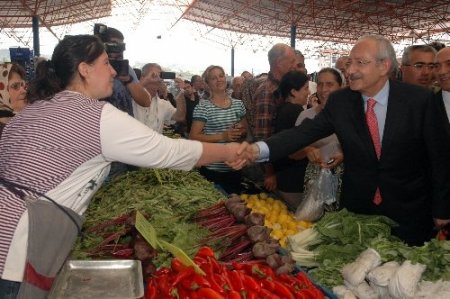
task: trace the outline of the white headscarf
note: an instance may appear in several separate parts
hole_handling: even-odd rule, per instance
[[[7,91],[8,84],[9,78],[8,80],[9,75],[12,65],[11,63],[2,63],[4,64],[0,64],[0,108],[3,109],[6,107],[12,110],[11,105],[10,96],[8,90]]]

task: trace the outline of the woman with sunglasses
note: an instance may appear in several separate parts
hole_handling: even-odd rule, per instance
[[[27,86],[26,81],[26,73],[22,66],[14,63],[7,63],[0,66],[0,123],[5,124],[16,112],[20,112],[27,104],[26,95],[27,93],[26,88]]]
[[[82,215],[86,210],[92,197],[105,180],[113,160],[141,167],[189,170],[195,167],[217,162],[229,161],[231,166],[241,168],[245,161],[239,154],[245,150],[246,144],[231,143],[225,144],[213,144],[181,139],[171,139],[157,133],[135,119],[104,101],[98,101],[111,95],[116,73],[110,64],[102,42],[97,37],[90,35],[65,36],[56,47],[50,61],[45,62],[45,72],[30,85],[28,99],[30,103],[5,126],[0,142],[0,298],[45,298],[51,287],[54,278],[70,252],[83,223]]]

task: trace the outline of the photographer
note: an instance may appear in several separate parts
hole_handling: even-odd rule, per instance
[[[147,63],[142,69],[142,76],[140,80],[140,83],[150,94],[152,98],[150,107],[144,107],[137,102],[133,102],[133,111],[136,119],[140,121],[161,134],[165,123],[167,125],[173,122],[184,122],[186,115],[186,103],[184,97],[184,83],[181,79],[175,78],[175,73],[163,73],[160,66],[155,63]],[[168,101],[163,99],[161,92],[166,89],[165,82],[161,79],[161,74],[168,74],[176,82],[177,86],[180,90],[176,96],[176,108]]]
[[[123,60],[123,53],[125,49],[124,38],[123,34],[118,30],[114,28],[99,24],[97,24],[93,32],[98,35],[105,44],[105,48],[111,63],[117,72],[117,75],[114,79],[113,95],[106,100],[114,106],[132,116],[133,116],[133,108],[132,104],[133,100],[141,106],[146,107],[150,106],[151,97],[140,84],[134,71],[128,64],[128,60]]]

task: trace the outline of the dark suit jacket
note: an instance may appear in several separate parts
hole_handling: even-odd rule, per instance
[[[343,149],[345,166],[341,202],[343,206],[356,213],[385,215],[398,222],[400,226],[393,232],[410,244],[420,244],[431,236],[432,222],[432,188],[431,178],[438,174],[448,178],[448,171],[442,167],[431,170],[431,165],[435,166],[443,154],[443,148],[439,148],[439,128],[435,121],[431,107],[432,93],[422,88],[398,82],[390,81],[390,86],[385,126],[383,136],[381,158],[377,159],[365,118],[364,106],[361,94],[347,88],[331,94],[325,109],[313,120],[305,120],[300,126],[279,133],[266,140],[270,150],[270,160],[276,160],[335,132]],[[450,210],[440,212],[441,207],[448,206],[448,193],[440,188],[446,188],[447,192],[450,186],[442,186],[443,180],[434,183],[435,195],[433,205],[437,205],[433,211],[444,219],[450,218]],[[383,201],[379,207],[372,203],[375,191],[379,186]]]

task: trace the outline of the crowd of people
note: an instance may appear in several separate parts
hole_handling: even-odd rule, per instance
[[[413,45],[405,49],[399,66],[392,44],[382,36],[364,36],[358,40],[349,54],[338,59],[334,68],[324,68],[317,73],[316,83],[306,73],[303,53],[284,44],[276,44],[268,51],[269,71],[255,76],[247,71],[229,81],[222,66],[211,65],[200,75],[195,75],[189,80],[174,78],[175,89],[170,90],[161,78],[162,68],[158,63],[146,63],[138,73],[129,66],[123,72],[111,66],[124,61],[124,37],[118,29],[108,28],[103,36],[83,35],[67,36],[55,47],[52,58],[39,64],[35,79],[26,82],[24,70],[17,64],[0,64],[3,86],[0,92],[0,298],[44,298],[50,289],[51,283],[71,249],[82,224],[82,217],[93,195],[108,178],[141,167],[169,168],[187,170],[197,167],[201,174],[227,193],[241,193],[243,176],[258,183],[268,191],[279,195],[292,211],[298,208],[304,197],[305,170],[308,164],[331,169],[344,165],[341,206],[358,213],[386,215],[399,223],[392,232],[410,245],[419,245],[431,238],[436,229],[450,222],[450,48],[435,49],[432,45]],[[173,124],[183,138],[171,139],[162,135],[163,128]],[[120,45],[111,51],[104,43]]]

